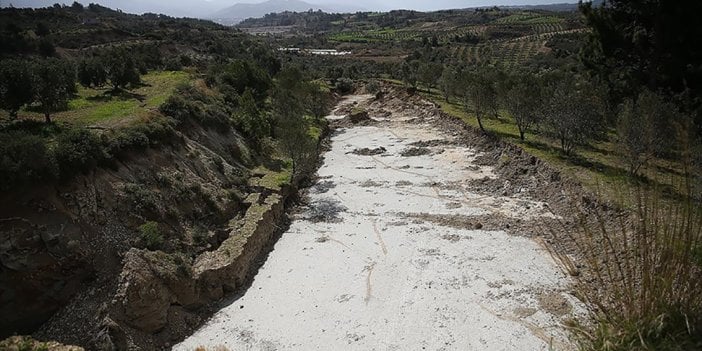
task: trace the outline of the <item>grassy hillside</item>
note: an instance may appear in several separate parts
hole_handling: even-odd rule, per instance
[[[79,87],[76,95],[68,103],[65,111],[55,112],[54,117],[58,123],[66,123],[78,126],[86,126],[107,128],[127,125],[131,122],[157,112],[158,108],[175,90],[179,85],[189,83],[193,74],[182,71],[152,71],[141,77],[142,81],[141,85],[127,91],[116,92],[111,88]],[[19,112],[19,119],[42,121],[45,116],[30,105]],[[0,120],[9,118],[6,111],[0,111]]]

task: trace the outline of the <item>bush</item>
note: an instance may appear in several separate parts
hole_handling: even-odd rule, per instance
[[[106,153],[103,148],[103,144],[98,136],[85,129],[74,128],[64,131],[58,135],[53,153],[60,170],[61,179],[67,179],[81,172],[86,172],[92,169],[108,158]]]
[[[342,78],[337,81],[336,88],[337,91],[342,94],[346,94],[351,93],[354,89],[353,81],[351,79],[347,78]]]
[[[182,68],[182,62],[180,58],[181,57],[174,57],[167,59],[165,62],[165,70],[170,71],[180,71]]]
[[[0,132],[0,189],[6,190],[19,185],[24,185],[31,182],[40,181],[47,179],[52,179],[59,175],[58,167],[55,160],[46,148],[45,142],[40,136],[32,135],[22,131]]]
[[[231,123],[229,114],[224,108],[224,102],[213,97],[205,95],[195,87],[187,86],[179,88],[175,94],[168,98],[166,102],[160,106],[159,110],[165,115],[172,117],[180,121],[194,120],[205,126],[215,127],[222,130],[227,130],[231,127]]]
[[[377,94],[380,90],[381,89],[380,85],[377,80],[370,80],[366,85],[365,90],[370,94]]]
[[[161,233],[158,227],[158,223],[153,221],[149,221],[138,227],[141,237],[141,238],[145,245],[149,250],[155,250],[159,249],[162,245],[164,241],[163,235]]]

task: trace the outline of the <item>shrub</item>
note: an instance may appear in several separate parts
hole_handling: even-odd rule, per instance
[[[128,183],[124,185],[123,190],[131,207],[138,212],[145,210],[149,210],[154,211],[158,209],[158,204],[160,201],[159,196],[155,193],[142,185],[133,183]]]
[[[153,221],[149,221],[138,227],[141,237],[141,238],[145,245],[149,250],[155,250],[159,249],[162,245],[164,241],[163,235],[160,232],[158,223]]]
[[[108,158],[104,150],[100,138],[91,132],[85,129],[73,128],[75,129],[69,129],[59,134],[56,140],[56,145],[53,151],[57,164],[59,165],[61,178],[66,179],[71,177],[81,172],[86,172],[92,169]]]
[[[366,85],[366,91],[370,94],[375,94],[379,92],[380,90],[380,85],[377,80],[370,80]]]
[[[187,86],[178,88],[175,94],[168,98],[166,102],[158,108],[164,115],[172,117],[180,121],[194,120],[205,126],[210,126],[226,131],[231,127],[229,113],[225,111],[223,101],[204,94],[195,87]]]
[[[180,58],[181,57],[174,57],[167,59],[165,62],[165,70],[170,71],[180,71],[182,68],[182,62]]]
[[[246,89],[244,93],[239,99],[238,105],[239,107],[234,116],[234,122],[238,130],[242,132],[252,139],[257,144],[263,138],[270,135],[270,122],[266,114],[258,108],[254,97],[250,89]]]
[[[31,182],[55,178],[58,174],[58,167],[55,160],[48,151],[46,147],[45,142],[40,136],[32,135],[22,131],[0,132],[0,189],[6,190],[19,185],[24,185]]]
[[[586,210],[581,210],[580,229],[574,239],[588,266],[587,274],[581,276],[581,290],[587,302],[597,307],[596,324],[592,329],[585,328],[582,334],[586,340],[586,350],[688,350],[699,349],[702,345],[702,267],[699,260],[699,254],[702,247],[702,208],[688,196],[683,201],[664,199],[662,195],[652,190],[640,190],[635,197],[635,209],[627,216],[623,216],[613,225],[597,213],[589,217]]]
[[[337,91],[338,91],[342,94],[346,94],[351,93],[354,89],[353,82],[351,79],[347,78],[340,78],[337,82],[336,87]]]

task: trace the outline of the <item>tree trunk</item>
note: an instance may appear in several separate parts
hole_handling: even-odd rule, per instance
[[[296,165],[295,158],[293,157],[291,157],[291,170],[290,181],[291,185],[294,184],[295,177],[296,173]]]
[[[485,132],[486,131],[482,123],[482,119],[480,115],[478,114],[476,114],[476,116],[479,126],[481,130],[481,131]]]
[[[520,139],[523,141],[525,141],[525,130],[522,130],[524,129],[520,127],[519,129]]]

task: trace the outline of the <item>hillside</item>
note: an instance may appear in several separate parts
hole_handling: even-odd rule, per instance
[[[208,306],[245,284],[257,259],[264,254],[283,220],[287,199],[295,194],[297,185],[308,177],[325,124],[317,116],[324,114],[331,97],[329,87],[303,79],[295,69],[284,69],[266,44],[236,30],[210,22],[153,15],[131,15],[96,5],[36,9],[0,9],[0,21],[9,24],[0,29],[0,196],[0,315],[0,338],[20,333],[89,349],[159,349],[187,335],[207,314]],[[285,120],[271,112],[285,105]],[[216,259],[217,264],[204,264],[196,275],[193,267]],[[291,154],[286,143],[295,143],[298,154]]]
[[[94,3],[109,8],[122,10],[127,13],[138,14],[148,13],[165,14],[176,17],[180,17],[203,18],[220,9],[228,5],[228,3],[221,1],[189,0],[172,0],[167,2],[156,0],[92,0],[90,1],[77,1],[85,6]],[[74,1],[56,0],[51,1],[41,0],[13,0],[11,1],[1,1],[0,5],[5,6],[11,4],[15,7],[20,8],[24,7],[41,8],[57,3],[70,6]]]
[[[485,9],[451,10],[424,13],[413,11],[393,11],[386,13],[364,13],[331,15],[318,13],[288,13],[270,14],[258,19],[249,19],[236,26],[243,30],[269,36],[272,41],[281,47],[320,48],[352,51],[352,55],[345,57],[360,60],[369,66],[379,63],[399,63],[408,56],[427,51],[427,46],[431,47],[432,55],[447,63],[458,65],[498,65],[506,68],[519,65],[537,65],[546,64],[556,55],[575,59],[579,47],[583,42],[585,29],[582,17],[575,11],[558,12],[539,10],[503,9]]]
[[[231,8],[221,22],[238,21],[245,11],[275,11],[230,27],[210,21],[153,14],[136,15],[94,4],[0,10],[0,317],[0,349],[173,350],[477,349],[650,350],[702,350],[702,69],[702,36],[693,24],[702,2],[648,1],[644,7],[622,0],[599,6],[591,3],[475,8],[446,10],[337,13],[305,9],[307,2],[275,0]],[[424,9],[465,2],[408,0],[402,5]],[[155,0],[129,2],[123,6],[153,6]]]
[[[330,13],[356,12],[362,10],[360,7],[355,7],[347,5],[317,5],[299,0],[269,0],[261,3],[238,3],[234,5],[220,10],[209,16],[207,16],[220,23],[227,24],[236,24],[248,18],[258,18],[271,13],[320,11]]]

